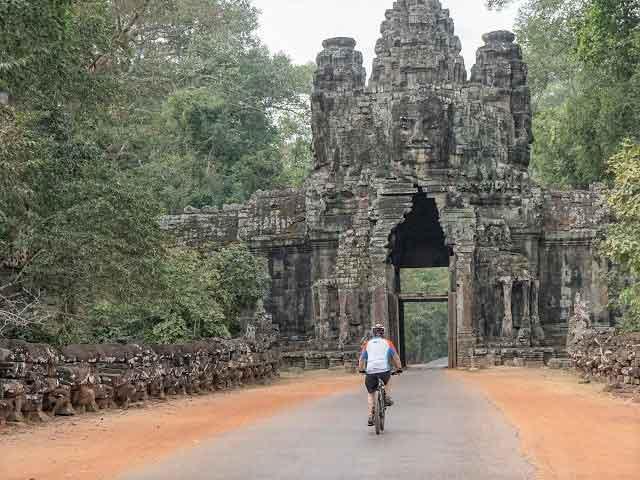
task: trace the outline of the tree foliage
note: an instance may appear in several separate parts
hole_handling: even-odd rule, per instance
[[[265,294],[269,279],[264,262],[250,253],[246,246],[238,244],[220,250],[212,254],[204,254],[189,250],[173,248],[167,250],[165,255],[157,261],[157,270],[153,279],[137,294],[122,298],[103,294],[90,303],[84,304],[85,310],[80,314],[73,315],[60,313],[46,318],[34,317],[41,320],[28,325],[16,324],[8,326],[4,333],[10,336],[55,344],[121,342],[177,343],[216,336],[228,336],[239,331],[241,313],[251,309]]]
[[[510,4],[514,3],[515,0],[486,0],[485,2],[489,9],[498,9],[498,10],[510,5]]]
[[[95,341],[118,341],[140,339],[154,343],[174,343],[216,336],[227,336],[238,331],[240,314],[247,309],[251,309],[256,302],[264,296],[269,280],[264,263],[250,253],[244,245],[236,244],[209,255],[200,254],[193,251],[178,249],[170,250],[168,260],[163,262],[159,275],[160,282],[155,289],[149,290],[135,302],[123,304],[104,301],[96,304],[90,314]]]
[[[614,180],[612,188],[608,191],[608,202],[616,221],[609,229],[604,251],[618,266],[618,276],[623,278],[621,292],[615,300],[617,306],[622,310],[623,318],[622,328],[626,330],[640,331],[640,280],[640,212],[640,146],[627,142],[621,151],[609,160],[609,170]]]
[[[534,111],[534,145],[532,167],[534,175],[544,183],[558,187],[585,187],[591,183],[608,180],[606,160],[618,150],[624,138],[638,139],[640,86],[638,74],[638,25],[639,19],[638,0],[526,0],[521,8],[516,24],[517,39],[523,46],[525,58],[529,65]]]
[[[636,73],[640,55],[640,45],[638,41],[640,21],[640,2],[636,0],[592,0],[585,5],[583,17],[579,22],[577,33],[577,53],[579,58],[592,69],[609,75],[612,81],[625,81]]]
[[[31,328],[13,329],[12,334],[59,343],[139,338],[151,341],[175,341],[234,331],[239,313],[265,291],[263,269],[242,246],[224,250],[209,258],[172,250],[159,229],[158,215],[187,207],[245,201],[255,190],[299,185],[310,164],[309,112],[310,66],[294,66],[285,55],[270,53],[257,38],[258,13],[249,0],[71,0],[44,2],[38,0],[0,1],[0,92],[9,92],[10,105],[0,105],[0,312],[24,311],[34,318],[27,305],[46,313],[47,320]]]
[[[447,303],[437,304],[419,304],[405,304],[404,309],[407,362],[415,364],[427,363],[448,356],[448,307]],[[438,294],[446,293],[449,288],[449,273],[448,268],[431,268],[427,269],[401,269],[401,288],[402,292]]]
[[[421,364],[447,357],[448,353],[448,310],[447,303],[441,304],[411,304],[405,305],[405,327],[407,358],[409,364]]]

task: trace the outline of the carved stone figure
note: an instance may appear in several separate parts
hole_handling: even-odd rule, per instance
[[[71,393],[69,387],[58,387],[46,393],[44,402],[45,410],[46,412],[53,416],[72,416],[76,414],[71,402]]]
[[[401,152],[401,156],[395,160],[402,166],[413,166],[424,164],[437,164],[441,166],[448,161],[449,122],[446,111],[441,100],[433,96],[415,101],[411,101],[410,97],[405,97],[394,107],[393,120],[393,152]]]

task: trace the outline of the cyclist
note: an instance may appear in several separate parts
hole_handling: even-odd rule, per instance
[[[388,407],[394,404],[390,394],[390,385],[391,371],[392,363],[399,374],[402,370],[402,366],[400,358],[394,345],[391,340],[384,338],[385,334],[385,326],[377,323],[372,330],[372,338],[366,342],[363,346],[359,362],[359,369],[362,373],[366,373],[365,384],[368,394],[368,425],[372,426],[374,422],[373,414],[374,410],[374,394],[378,385],[378,379],[382,380],[386,387],[386,403]]]

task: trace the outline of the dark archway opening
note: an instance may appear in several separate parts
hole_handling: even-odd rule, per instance
[[[423,363],[434,359],[436,355],[451,356],[452,324],[451,320],[450,295],[453,285],[449,269],[452,252],[446,245],[444,232],[440,224],[438,209],[435,201],[421,192],[414,196],[412,210],[390,236],[391,248],[390,262],[394,270],[393,299],[390,303],[390,328],[392,338],[398,346],[403,363]],[[453,365],[450,358],[449,365]]]
[[[414,196],[412,211],[406,217],[405,221],[394,230],[391,235],[391,243],[392,247],[391,260],[396,268],[424,268],[449,267],[450,252],[445,243],[445,236],[439,221],[438,210],[434,199],[429,198],[423,193],[419,193]]]

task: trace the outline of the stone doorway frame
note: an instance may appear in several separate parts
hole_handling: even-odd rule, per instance
[[[450,252],[449,260],[450,286],[447,299],[449,324],[449,368],[457,368],[465,364],[470,355],[468,351],[475,342],[472,326],[472,319],[475,237],[476,214],[473,208],[447,206],[450,191],[447,187],[433,185],[421,187],[396,181],[388,182],[377,194],[388,211],[383,220],[377,223],[371,239],[372,251],[372,266],[373,278],[380,279],[371,287],[372,299],[371,310],[373,318],[383,319],[392,340],[399,346],[401,337],[400,326],[400,299],[399,270],[391,261],[391,247],[389,240],[391,232],[404,222],[414,206],[414,196],[419,193],[425,194],[427,198],[435,201],[439,216],[439,223],[444,232],[446,245]]]
[[[450,251],[449,263],[450,271],[449,325],[451,342],[449,367],[456,368],[469,365],[476,339],[473,329],[473,313],[476,239],[475,235],[477,219],[475,208],[449,200],[456,195],[449,186],[442,184],[432,184],[419,186],[394,179],[390,179],[377,186],[377,199],[371,213],[375,219],[374,227],[370,239],[371,282],[369,286],[370,296],[370,317],[373,323],[379,322],[385,324],[392,340],[399,342],[399,276],[391,260],[392,248],[390,241],[391,234],[406,218],[413,208],[414,195],[421,193],[434,200],[439,214],[439,223],[444,232],[446,245]]]

